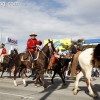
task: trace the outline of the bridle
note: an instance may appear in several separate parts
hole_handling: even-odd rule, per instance
[[[51,43],[48,43],[49,51],[53,51],[52,48]],[[43,55],[47,58],[48,58],[48,62],[50,58],[45,54],[43,50],[42,51]]]

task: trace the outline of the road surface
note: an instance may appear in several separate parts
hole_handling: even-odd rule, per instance
[[[30,78],[25,78],[27,83],[27,85],[25,88],[23,85],[22,80],[21,78],[17,78],[17,80],[18,86],[16,87],[14,86],[13,81],[13,80],[6,77],[10,76],[6,73],[5,72],[3,79],[0,79],[0,100],[95,100],[95,99],[90,96],[88,92],[88,90],[84,81],[84,78],[80,80],[79,84],[78,93],[77,95],[73,95],[73,90],[75,79],[71,80],[70,79],[66,79],[66,85],[63,85],[61,80],[57,75],[56,78],[54,80],[55,83],[53,84],[51,84],[51,78],[47,77],[47,75],[45,75],[45,80],[47,87],[48,88],[44,90],[44,89],[38,81],[38,85],[37,89],[36,86],[35,88],[33,83],[34,81]],[[99,78],[95,78],[95,80],[90,82],[93,84],[91,84],[95,93],[97,94],[99,98],[97,99],[96,100],[100,100],[100,76]]]

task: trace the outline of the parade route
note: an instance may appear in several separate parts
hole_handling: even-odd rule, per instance
[[[4,78],[2,79],[0,79],[0,100],[95,100],[95,99],[90,96],[88,92],[88,90],[84,81],[84,78],[80,80],[79,84],[78,93],[77,95],[73,95],[73,91],[74,83],[75,79],[71,80],[70,79],[66,79],[66,85],[63,85],[61,80],[57,75],[56,78],[54,80],[55,83],[53,84],[51,84],[50,78],[45,75],[45,80],[47,87],[48,88],[44,90],[44,89],[38,81],[38,86],[37,88],[35,87],[34,86],[32,78],[25,78],[26,80],[27,85],[25,88],[23,85],[22,80],[21,78],[17,78],[17,81],[18,85],[16,88],[13,84],[13,80],[8,78],[7,77],[6,75],[9,75],[5,73],[4,76],[5,74]],[[97,99],[96,100],[100,100],[100,84],[99,85],[100,81],[100,78],[98,77],[99,78],[95,78],[95,80],[91,81],[91,84],[94,91],[98,96],[99,98]]]

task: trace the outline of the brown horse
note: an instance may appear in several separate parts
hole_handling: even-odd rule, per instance
[[[26,87],[26,83],[24,78],[24,74],[27,68],[31,68],[31,66],[32,66],[30,61],[28,60],[22,60],[22,59],[25,54],[26,53],[20,53],[20,55],[19,53],[11,63],[7,71],[10,72],[8,73],[14,72],[14,85],[17,86],[16,79],[16,75],[19,69],[21,69],[21,72],[20,73],[23,80],[24,87],[25,85]]]
[[[36,79],[34,83],[35,85],[36,86],[37,86],[37,82],[39,78],[41,78],[42,84],[45,89],[46,87],[46,86],[44,82],[44,69],[47,69],[50,59],[51,55],[51,51],[52,53],[55,52],[55,48],[53,43],[54,42],[49,40],[47,44],[44,46],[40,52],[38,59],[35,61],[35,68],[37,71]]]
[[[7,55],[4,56],[3,63],[0,63],[0,65],[2,69],[1,77],[2,79],[3,74],[7,68],[8,68],[10,64],[13,60],[18,54],[18,51],[15,49],[11,51],[11,54]]]
[[[36,77],[36,81],[34,82],[35,86],[37,86],[37,82],[39,78],[41,78],[42,82],[44,88],[46,88],[46,86],[44,82],[44,76],[43,71],[44,73],[44,67],[45,69],[48,65],[48,64],[50,57],[50,53],[51,51],[55,51],[54,44],[53,46],[53,41],[48,40],[50,41],[42,48],[43,49],[39,52],[38,59],[34,60],[34,69],[38,70],[38,73]],[[26,60],[27,61],[23,61],[21,60],[23,56],[25,53],[22,53],[18,54],[16,58],[14,60],[10,65],[9,70],[8,68],[8,72],[11,72],[12,69],[14,69],[14,85],[17,86],[16,79],[16,75],[18,71],[19,67],[23,67],[21,68],[23,69],[21,73],[21,78],[22,76],[24,86],[26,86],[26,81],[25,83],[24,75],[23,75],[27,67],[28,68],[32,68],[32,63],[31,62]]]

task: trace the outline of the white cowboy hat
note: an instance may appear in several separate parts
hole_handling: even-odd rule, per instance
[[[5,44],[4,43],[0,44],[5,46]]]
[[[38,36],[34,33],[33,33],[31,34],[29,35],[31,36]]]

